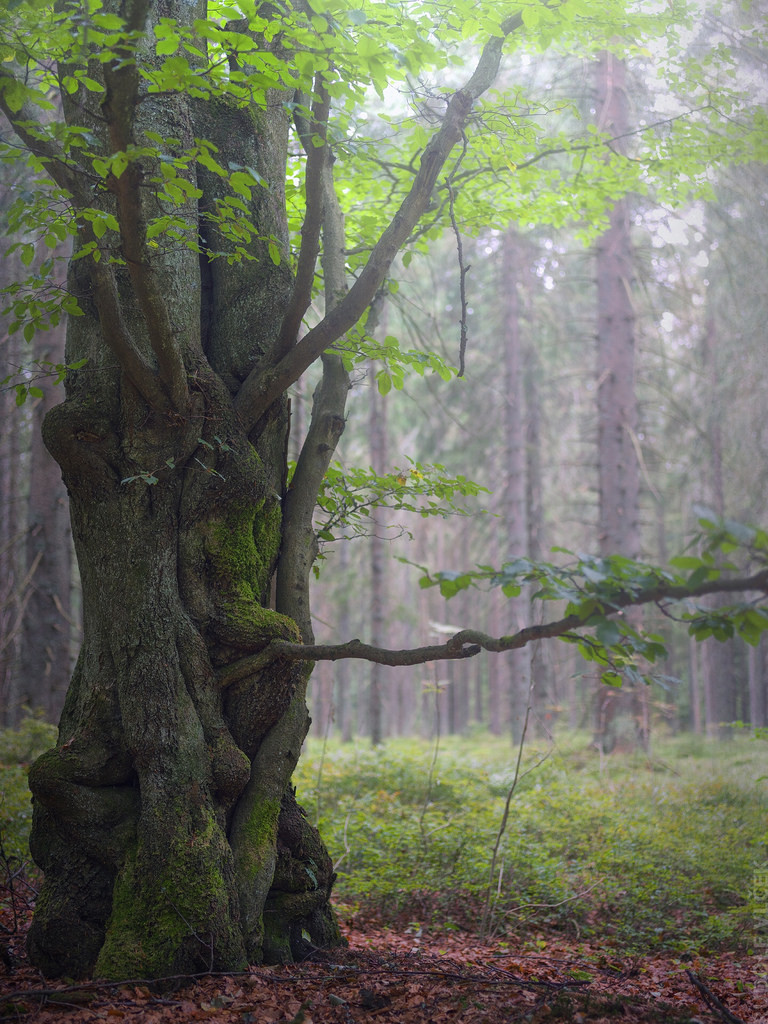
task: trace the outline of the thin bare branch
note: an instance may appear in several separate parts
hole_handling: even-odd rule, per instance
[[[455,194],[452,182],[460,166],[467,149],[467,136],[462,133],[463,148],[460,156],[446,182],[448,188],[450,220],[456,241],[459,270],[460,302],[461,307],[460,328],[459,364],[457,376],[463,377],[465,370],[465,359],[468,331],[467,323],[468,305],[466,291],[466,276],[470,268],[464,261],[463,245],[460,231],[455,212]]]
[[[345,426],[345,409],[349,386],[349,376],[338,353],[327,352],[322,355],[323,374],[314,395],[310,426],[296,465],[290,489],[285,497],[283,512],[283,537],[277,573],[276,608],[296,620],[305,640],[312,640],[312,627],[309,606],[309,582],[313,563],[317,553],[313,522],[318,491]],[[317,174],[322,188],[323,267],[325,280],[325,307],[330,310],[347,292],[344,251],[344,217],[335,190],[331,152]],[[308,545],[307,536],[313,539]]]

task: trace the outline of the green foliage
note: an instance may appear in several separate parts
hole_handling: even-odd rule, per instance
[[[660,949],[679,952],[746,946],[750,940],[749,894],[754,868],[763,862],[768,790],[759,780],[760,750],[744,741],[724,748],[697,738],[698,758],[687,757],[690,737],[666,742],[657,759],[639,755],[611,758],[603,767],[585,736],[559,743],[544,763],[520,781],[500,853],[494,919],[498,934],[564,933],[573,937],[598,936],[609,945],[636,952]],[[432,913],[435,927],[478,927],[492,848],[511,776],[511,757],[505,742],[484,737],[481,741],[446,741],[430,788],[431,749],[415,741],[397,741],[377,750],[335,746],[326,751],[318,784],[319,748],[312,743],[297,772],[300,798],[311,808],[320,798],[320,826],[338,866],[337,898],[345,907],[365,906],[394,923],[402,910],[412,917]],[[543,753],[532,748],[527,759],[532,765]]]
[[[37,717],[29,717],[16,729],[8,729],[0,732],[0,790],[2,797],[0,804],[0,830],[5,854],[21,862],[29,860],[28,840],[32,819],[31,799],[27,783],[27,774],[30,764],[41,754],[56,743],[57,728]]]
[[[5,765],[29,764],[56,743],[57,727],[36,716],[29,716],[15,729],[10,729],[0,732],[0,764]]]
[[[697,588],[727,580],[735,573],[747,574],[768,565],[768,532],[700,510],[699,531],[688,547],[701,549],[699,554],[685,554],[672,559],[666,570],[620,555],[598,557],[556,548],[552,550],[570,559],[564,565],[521,558],[497,567],[483,565],[466,572],[421,570],[420,587],[438,587],[446,599],[470,587],[499,587],[507,598],[517,596],[525,585],[531,588],[531,600],[557,604],[560,614],[559,627],[550,634],[577,645],[582,658],[602,668],[601,677],[604,684],[619,686],[624,678],[632,682],[652,682],[653,676],[639,668],[639,660],[652,664],[667,656],[663,636],[636,628],[624,613],[629,606],[655,602],[667,616],[687,623],[689,634],[699,640],[711,637],[723,641],[737,635],[754,646],[768,627],[768,606],[747,598],[712,609],[697,601]],[[684,609],[676,614],[671,610],[682,603]],[[759,589],[763,600],[765,583]]]
[[[76,103],[100,102],[105,93],[104,68],[123,68],[135,61],[143,93],[264,110],[270,97],[282,97],[286,112],[306,119],[320,75],[334,105],[328,135],[334,149],[334,170],[347,223],[349,272],[356,274],[399,206],[449,94],[460,82],[455,69],[474,60],[481,47],[500,35],[503,21],[519,15],[520,26],[506,37],[505,48],[517,58],[589,59],[605,48],[638,61],[650,58],[677,94],[674,114],[649,119],[626,141],[626,154],[579,112],[578,97],[529,95],[518,82],[476,104],[461,154],[438,183],[429,212],[405,247],[405,263],[446,229],[453,211],[466,232],[519,224],[578,224],[583,239],[594,239],[604,228],[607,209],[620,194],[656,192],[663,203],[679,204],[711,191],[710,167],[768,158],[764,110],[732,72],[734,57],[728,47],[711,46],[698,60],[688,59],[681,39],[695,27],[699,9],[683,0],[654,8],[615,0],[520,3],[461,0],[437,12],[430,0],[319,0],[310,8],[260,5],[253,0],[208,4],[208,16],[183,23],[168,17],[157,17],[149,40],[128,29],[122,16],[103,9],[102,0],[56,5],[40,0],[13,0],[0,15],[0,90],[10,112],[20,112],[25,103],[50,113],[33,130],[40,143],[54,142],[94,194],[93,207],[77,212],[96,237],[82,241],[76,258],[121,261],[119,227],[107,196],[128,168],[139,163],[144,185],[155,188],[161,211],[145,228],[153,246],[180,245],[231,261],[254,259],[252,241],[263,241],[263,259],[293,260],[305,211],[303,180],[304,155],[298,147],[290,158],[286,183],[292,253],[276,238],[260,239],[246,204],[260,189],[275,189],[254,167],[222,162],[216,146],[202,138],[189,143],[149,131],[122,150],[107,152],[91,130],[58,122],[52,96],[58,88]],[[75,233],[75,213],[66,193],[45,184],[45,157],[29,156],[34,181],[27,183],[9,213],[12,230],[24,229],[51,244]],[[225,253],[202,247],[197,228],[198,167],[218,176],[229,188],[204,215],[231,244]],[[382,389],[401,385],[404,370],[421,372],[417,358],[393,350],[378,383]],[[17,297],[15,316],[31,333],[46,324]],[[360,333],[347,354],[355,362],[370,344]],[[18,148],[3,143],[0,160],[19,164]],[[451,373],[435,356],[428,356],[436,373]]]
[[[461,475],[452,478],[441,464],[425,465],[408,458],[409,467],[401,469],[396,467],[389,473],[378,475],[373,470],[354,467],[346,468],[339,462],[334,462],[327,471],[318,496],[318,506],[322,513],[318,533],[321,540],[332,541],[340,530],[355,536],[364,535],[374,509],[379,508],[416,513],[422,517],[470,514],[460,504],[460,498],[474,497],[487,490]]]
[[[22,406],[28,398],[43,398],[43,391],[38,382],[52,379],[55,384],[61,383],[69,371],[81,368],[87,363],[87,359],[82,359],[70,364],[55,363],[48,360],[38,360],[14,371],[0,380],[0,390],[9,387],[16,391],[16,406]]]

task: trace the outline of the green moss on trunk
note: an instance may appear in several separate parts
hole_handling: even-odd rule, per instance
[[[188,973],[190,964],[198,964],[200,970],[237,970],[247,965],[239,924],[239,914],[233,896],[231,861],[222,836],[215,822],[209,820],[204,828],[186,836],[179,834],[171,845],[167,861],[158,864],[140,845],[130,853],[115,883],[111,914],[104,943],[94,971],[96,976],[111,979],[134,977],[158,978],[165,974]]]

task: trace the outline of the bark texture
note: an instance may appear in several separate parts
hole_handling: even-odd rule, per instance
[[[182,247],[150,248],[143,225],[165,210],[161,198],[138,185],[157,170],[151,158],[131,165],[91,200],[118,217],[123,264],[74,262],[68,282],[85,315],[70,321],[67,359],[89,358],[87,366],[68,377],[66,401],[47,414],[43,435],[65,478],[83,587],[84,642],[61,719],[58,744],[35,764],[29,776],[35,803],[31,850],[46,876],[28,942],[31,958],[48,976],[156,977],[199,970],[232,970],[263,959],[284,961],[340,939],[328,901],[333,875],[327,851],[298,806],[289,782],[307,728],[306,710],[294,707],[306,670],[301,663],[276,662],[255,671],[240,664],[275,640],[302,640],[295,616],[270,608],[269,595],[282,541],[288,413],[285,399],[277,399],[255,425],[236,415],[233,400],[253,365],[274,362],[281,321],[293,295],[293,279],[284,261],[276,267],[266,251],[270,236],[288,250],[284,184],[289,115],[279,94],[265,110],[175,96],[135,98],[140,86],[120,64],[104,66],[106,94],[99,110],[87,95],[67,102],[67,118],[98,131],[113,152],[142,142],[148,129],[188,146],[196,136],[214,142],[223,161],[254,167],[268,184],[254,190],[247,214],[259,233],[248,243],[250,259],[235,264]],[[228,193],[220,177],[192,164],[185,173],[203,197],[175,211],[211,253],[227,254],[233,244],[207,216]],[[169,6],[162,14],[186,20],[203,13]],[[136,4],[136,20],[160,13]],[[78,242],[90,237],[85,223]]]

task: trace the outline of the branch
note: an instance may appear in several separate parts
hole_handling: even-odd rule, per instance
[[[47,133],[46,125],[40,116],[40,108],[26,99],[20,109],[15,111],[7,104],[5,87],[7,83],[21,84],[19,79],[10,69],[16,66],[13,62],[0,64],[0,107],[15,133],[30,153],[42,161],[48,173],[56,185],[70,193],[83,206],[90,205],[87,183],[81,169],[73,164],[67,157],[61,145]]]
[[[322,355],[322,377],[314,394],[310,425],[297,462],[290,488],[285,496],[283,511],[283,535],[276,579],[276,609],[296,620],[305,641],[313,641],[309,596],[309,581],[317,550],[313,521],[318,492],[345,426],[345,407],[350,385],[341,357],[337,353],[327,352]],[[332,309],[347,292],[344,252],[345,240],[344,217],[335,191],[332,156],[329,152],[319,170],[318,178],[322,191],[318,205],[322,208],[323,266],[325,281],[325,308]]]
[[[118,200],[118,218],[123,248],[136,293],[146,321],[150,342],[158,362],[159,376],[136,348],[122,317],[114,275],[110,267],[90,260],[89,271],[104,339],[134,386],[154,408],[167,408],[169,396],[176,409],[185,408],[187,392],[186,377],[161,293],[141,257],[143,237],[137,168],[129,166],[120,178],[109,183]],[[21,83],[7,65],[0,65],[0,106],[14,131],[29,152],[42,161],[52,180],[72,196],[76,210],[91,207],[95,198],[82,168],[72,164],[60,144],[48,134],[38,108],[28,99],[17,112],[10,108],[5,97],[4,83]],[[125,151],[131,139],[130,132],[136,104],[138,84],[131,47],[127,47],[119,70],[105,65],[105,81],[108,93],[103,109],[107,115],[113,152]],[[149,0],[139,0],[126,27],[127,31],[143,28]],[[89,224],[78,224],[84,241],[96,241]]]
[[[103,337],[131,382],[153,408],[167,408],[168,400],[161,387],[155,371],[136,348],[121,313],[116,283],[112,267],[90,259],[89,273]],[[77,209],[91,207],[94,196],[88,186],[88,181],[81,168],[72,165],[58,142],[47,135],[45,122],[40,118],[40,111],[31,101],[25,101],[20,110],[14,112],[8,107],[2,82],[19,82],[5,65],[0,65],[0,106],[14,131],[27,149],[45,164],[46,170],[55,184],[69,192]],[[83,242],[98,243],[89,222],[78,224]]]
[[[505,37],[522,26],[522,17],[516,13],[501,25],[502,36],[492,38],[483,50],[474,73],[465,86],[451,97],[441,126],[425,148],[417,174],[399,209],[375,246],[366,264],[346,296],[268,372],[255,368],[245,380],[235,400],[236,409],[247,427],[254,425],[282,393],[330,346],[357,323],[369,306],[395,258],[428,206],[440,172],[454,147],[461,139],[474,101],[491,86],[498,71]]]
[[[111,266],[91,260],[89,271],[93,289],[93,296],[99,318],[102,336],[128,378],[151,407],[161,410],[168,408],[168,398],[162,386],[156,370],[150,365],[135,345],[122,315],[114,272]],[[92,234],[89,224],[81,229],[85,240]]]
[[[157,361],[159,377],[175,410],[182,412],[186,410],[189,395],[185,368],[161,286],[147,259],[145,221],[141,198],[142,170],[135,162],[130,162],[119,176],[111,176],[107,185],[117,198],[117,213],[123,252],[135,294],[142,313],[150,344]],[[139,80],[133,44],[127,43],[116,48],[117,59],[106,63],[103,68],[107,95],[101,107],[107,122],[111,153],[127,152],[134,140],[134,121],[139,98]],[[135,0],[126,23],[127,32],[143,32],[151,0]],[[149,402],[147,391],[150,382],[146,379],[136,385]]]
[[[704,982],[691,970],[686,970],[686,974],[691,982],[698,990],[709,1007],[727,1024],[746,1024],[741,1018],[731,1012],[714,994]]]
[[[307,155],[305,173],[305,215],[301,230],[301,243],[293,289],[289,303],[281,325],[276,347],[277,357],[282,358],[294,346],[304,314],[310,305],[316,264],[320,246],[320,236],[323,219],[324,169],[328,159],[327,130],[330,107],[330,99],[322,76],[319,72],[315,77],[315,91],[317,98],[313,101],[311,121],[306,127],[306,133],[301,133],[301,141]],[[320,145],[313,144],[314,134],[323,141]]]
[[[350,658],[360,659],[394,667],[413,666],[441,660],[460,660],[476,656],[482,650],[498,653],[521,648],[533,641],[566,636],[587,624],[581,615],[572,614],[551,622],[526,627],[511,635],[496,637],[471,629],[461,630],[443,644],[400,650],[373,647],[356,639],[343,644],[302,644],[276,641],[270,644],[257,654],[233,663],[219,674],[219,683],[224,688],[251,675],[277,659],[295,660],[334,661]],[[692,588],[681,585],[662,584],[636,593],[628,591],[617,593],[609,604],[592,611],[609,616],[619,613],[624,608],[667,600],[680,600],[713,594],[752,591],[768,592],[768,568],[752,576],[719,581],[709,581]]]

